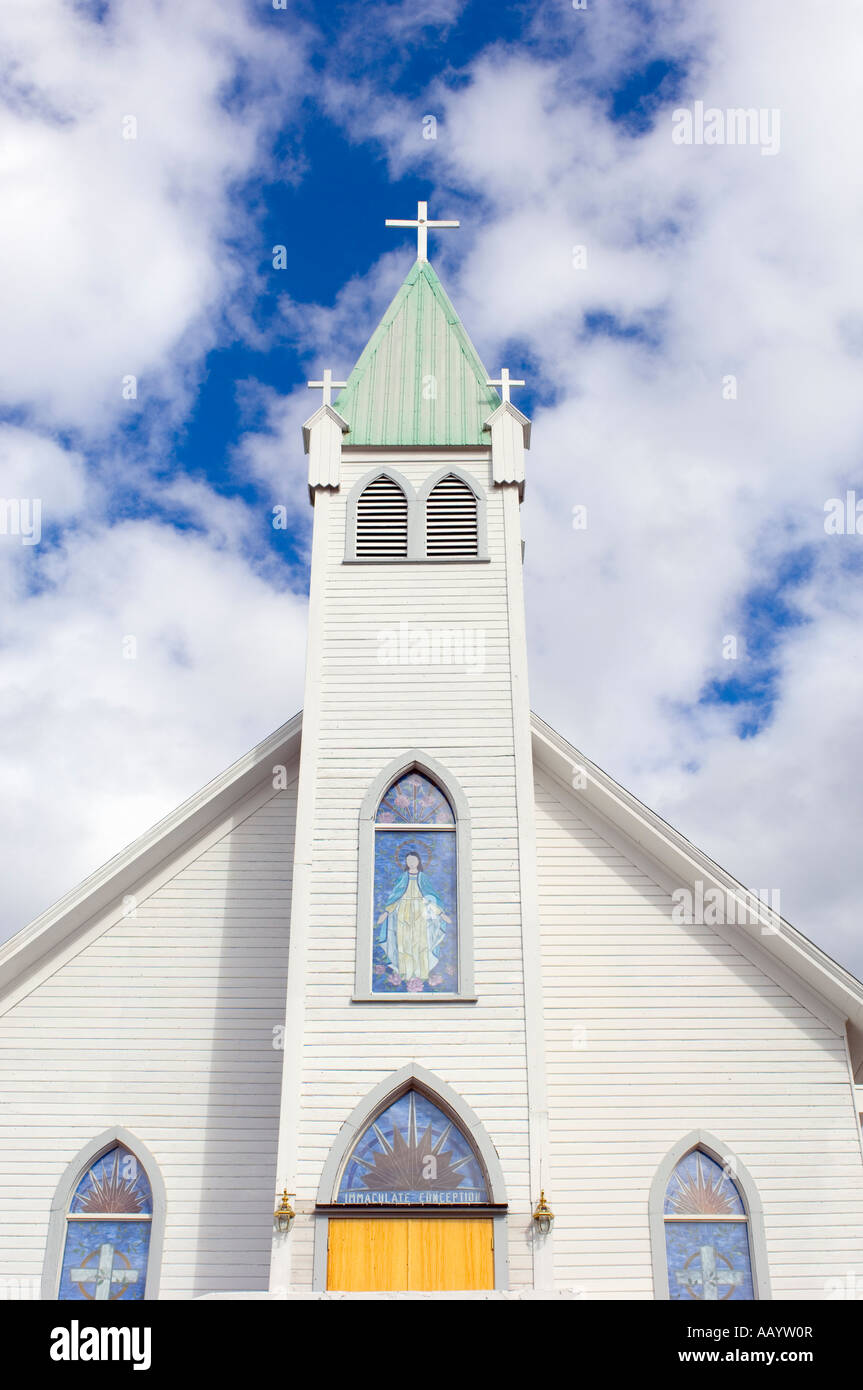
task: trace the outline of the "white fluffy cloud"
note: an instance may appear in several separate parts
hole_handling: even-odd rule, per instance
[[[231,541],[232,523],[218,516],[207,530],[183,532],[151,522],[132,521],[75,532],[51,555],[47,586],[7,610],[2,626],[3,663],[0,669],[0,751],[6,811],[4,835],[14,856],[4,877],[4,918],[12,929],[62,893],[273,730],[301,706],[305,602],[256,575]]]
[[[272,135],[274,111],[288,124],[302,94],[304,38],[295,21],[286,17],[282,35],[254,26],[241,0],[188,0],[168,8],[154,0],[112,3],[103,23],[93,22],[88,8],[56,0],[12,0],[4,9],[4,108],[0,163],[5,215],[0,220],[0,317],[13,348],[0,357],[0,398],[35,411],[43,422],[95,432],[112,424],[121,410],[145,408],[147,401],[182,390],[182,368],[197,365],[201,352],[215,341],[216,323],[237,284],[239,269],[224,245],[227,230],[237,239],[246,229],[242,206],[231,197],[232,183],[253,169],[262,135]],[[139,378],[137,406],[123,405],[122,380],[129,374]],[[242,95],[227,98],[241,75]]]
[[[156,0],[115,0],[110,6],[15,0],[5,6],[0,177],[3,181],[0,406],[20,423],[0,425],[0,498],[40,509],[42,541],[29,548],[6,513],[0,543],[0,776],[5,792],[2,936],[6,936],[297,710],[300,702],[306,600],[284,588],[288,571],[267,548],[268,515],[220,495],[204,482],[171,472],[168,446],[225,315],[239,315],[255,284],[255,247],[240,266],[229,246],[250,245],[254,227],[234,185],[261,170],[275,122],[288,129],[304,95],[304,33],[291,16],[264,31],[241,0],[166,5]],[[163,520],[125,520],[134,488]],[[135,440],[120,446],[111,431],[134,411],[143,427]],[[122,378],[137,377],[137,400],[123,400]]]

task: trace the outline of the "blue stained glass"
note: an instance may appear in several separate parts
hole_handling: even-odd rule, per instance
[[[746,1215],[742,1199],[728,1171],[701,1149],[694,1149],[685,1155],[675,1167],[666,1189],[664,1211],[665,1215],[684,1215],[714,1217]]]
[[[146,1173],[133,1153],[118,1143],[96,1159],[78,1183],[70,1203],[58,1298],[62,1300],[99,1301],[138,1301],[144,1299],[153,1207],[151,1188]]]
[[[674,1300],[719,1301],[741,1301],[754,1299],[748,1232],[748,1223],[744,1221],[665,1221],[665,1228],[670,1298]]]
[[[402,1204],[410,1203],[427,1205],[484,1203],[488,1201],[487,1187],[481,1166],[473,1148],[456,1124],[422,1093],[411,1090],[387,1107],[366,1129],[355,1144],[342,1176],[337,1201],[350,1205]]]
[[[152,1215],[152,1193],[145,1171],[133,1153],[121,1145],[116,1145],[100,1157],[87,1171],[78,1184],[69,1209],[71,1213],[99,1215],[113,1214]]]
[[[125,1221],[68,1221],[58,1300],[87,1301],[139,1301],[145,1298],[146,1274],[151,1228],[151,1221]]]
[[[456,838],[454,833],[404,834],[378,830],[375,839],[372,988],[375,993],[427,994],[458,993],[458,948]]]
[[[678,1162],[667,1184],[664,1203],[666,1247],[670,1296],[672,1300],[721,1301],[754,1299],[748,1227],[743,1199],[728,1170],[703,1150],[694,1148]]]
[[[395,782],[390,788],[380,802],[375,820],[381,824],[454,825],[455,819],[451,806],[441,789],[419,772],[412,771]]]

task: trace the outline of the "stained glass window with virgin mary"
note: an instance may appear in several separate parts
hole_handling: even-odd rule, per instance
[[[452,806],[441,788],[416,769],[396,779],[380,801],[375,822],[373,970],[372,989],[375,993],[414,995],[427,994],[454,994],[458,992],[458,937],[456,824]]]

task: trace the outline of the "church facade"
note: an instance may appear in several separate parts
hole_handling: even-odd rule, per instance
[[[126,1302],[143,1298],[341,1296],[353,1292],[701,1300],[837,1298],[863,1275],[863,1163],[857,1079],[863,1072],[863,985],[530,712],[520,519],[530,424],[512,401],[508,372],[492,383],[424,252],[427,220],[420,205],[418,258],[345,384],[323,377],[323,401],[304,427],[314,517],[304,710],[0,950],[0,1279],[13,1296]]]

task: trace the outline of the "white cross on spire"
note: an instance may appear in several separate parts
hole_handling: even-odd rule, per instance
[[[524,380],[511,379],[508,368],[502,368],[500,379],[494,380],[487,380],[487,385],[501,388],[501,392],[504,402],[510,402],[510,389],[513,387],[521,387],[526,384]]]
[[[328,406],[332,404],[332,390],[344,388],[348,384],[343,381],[332,381],[332,373],[330,369],[324,369],[323,374],[323,379],[319,381],[308,381],[307,386],[312,389],[317,388],[323,388],[323,405]]]
[[[417,260],[422,261],[427,261],[427,233],[429,229],[458,228],[460,224],[458,221],[428,221],[427,203],[420,201],[417,205],[417,218],[412,220],[392,219],[387,219],[385,225],[389,227],[412,227],[417,229]]]

